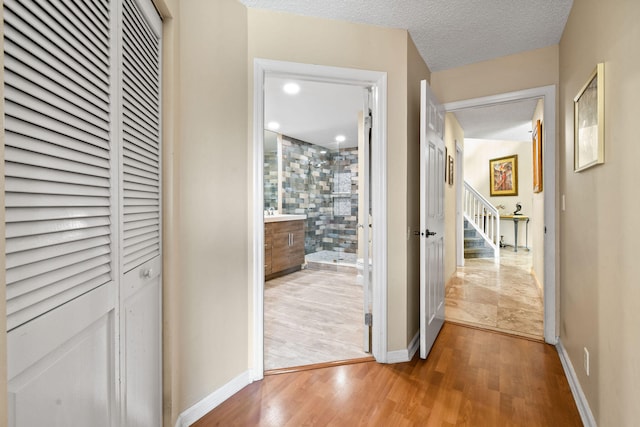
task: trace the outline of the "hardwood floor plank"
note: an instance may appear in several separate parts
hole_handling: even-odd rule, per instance
[[[555,348],[546,344],[493,332],[446,323],[426,361],[415,357],[411,362],[389,365],[367,362],[270,376],[245,388],[195,423],[193,427],[230,426],[467,426],[581,426],[581,421]]]

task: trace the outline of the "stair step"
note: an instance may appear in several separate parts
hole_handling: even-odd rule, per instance
[[[466,227],[464,230],[464,236],[465,238],[470,237],[477,237],[478,235],[477,231],[473,228],[467,229]]]
[[[464,246],[465,248],[469,248],[486,247],[486,243],[483,237],[475,237],[473,238],[465,238],[464,241]]]
[[[464,253],[464,259],[477,258],[493,258],[494,254],[493,249],[489,248],[465,248]]]

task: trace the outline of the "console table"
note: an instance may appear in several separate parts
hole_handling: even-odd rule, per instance
[[[518,252],[518,225],[520,221],[526,221],[526,227],[525,225],[526,234],[526,238],[525,249],[529,251],[528,244],[528,225],[530,218],[524,215],[501,215],[500,218],[502,220],[512,220],[514,224],[514,252]]]

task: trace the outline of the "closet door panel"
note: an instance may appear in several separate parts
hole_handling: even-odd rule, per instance
[[[123,12],[121,128],[121,187],[122,229],[121,236],[123,284],[121,303],[122,368],[123,372],[122,396],[125,425],[134,427],[162,425],[162,363],[161,356],[162,330],[161,221],[160,88],[160,35],[161,23],[158,15],[148,0],[123,0]]]

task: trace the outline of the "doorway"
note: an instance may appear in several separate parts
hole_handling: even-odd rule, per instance
[[[543,111],[543,165],[543,173],[544,191],[542,198],[544,206],[539,215],[543,219],[540,226],[542,237],[539,247],[543,253],[543,273],[537,279],[542,282],[543,330],[544,339],[547,343],[556,344],[558,335],[557,326],[557,290],[556,286],[557,268],[555,258],[556,246],[555,229],[557,224],[555,198],[556,192],[555,169],[556,150],[555,133],[555,86],[547,86],[503,94],[449,103],[444,105],[446,112],[454,112],[474,108],[488,108],[521,101],[541,99]],[[462,237],[465,232],[458,232],[456,242],[459,255],[463,242]],[[463,210],[461,206],[463,189],[459,187],[457,202],[457,210]],[[503,227],[514,227],[513,223],[508,224],[502,220],[501,231]],[[523,261],[511,260],[509,255],[504,261],[508,262],[512,261],[517,264]],[[463,186],[464,179],[459,179],[457,186]],[[458,265],[465,261],[458,256]],[[457,222],[457,227],[460,231],[463,226]],[[525,250],[520,252],[521,256],[526,254]],[[456,220],[461,221],[460,214]],[[527,231],[521,226],[522,232]],[[464,268],[469,267],[466,262]],[[461,148],[466,151],[467,147]]]
[[[264,194],[265,226],[264,345],[264,367],[269,372],[371,357],[368,343],[363,343],[367,326],[363,322],[365,313],[370,313],[370,307],[365,305],[365,297],[369,296],[369,276],[364,277],[364,259],[371,260],[368,255],[369,229],[373,224],[367,190],[370,182],[369,163],[369,119],[369,90],[357,85],[313,81],[292,76],[269,76],[265,78]]]
[[[253,229],[254,277],[253,282],[254,310],[253,329],[254,379],[262,378],[264,371],[266,312],[266,295],[265,268],[268,255],[264,249],[269,237],[265,235],[265,218],[280,208],[288,214],[302,216],[303,221],[318,217],[319,203],[305,203],[306,208],[286,204],[297,203],[294,196],[287,200],[284,181],[280,179],[275,183],[278,193],[284,196],[282,201],[275,197],[274,206],[265,207],[265,195],[269,196],[265,180],[265,129],[278,127],[265,120],[266,90],[270,81],[286,80],[347,86],[358,88],[363,93],[365,88],[370,88],[371,97],[370,110],[373,119],[371,137],[371,216],[376,219],[376,225],[371,227],[371,255],[361,254],[362,245],[352,245],[364,226],[361,215],[356,215],[357,222],[353,221],[353,205],[359,206],[360,199],[342,190],[340,182],[350,182],[353,176],[347,163],[351,163],[349,149],[323,150],[321,144],[314,144],[276,132],[276,145],[282,151],[285,144],[290,148],[305,148],[309,153],[297,157],[294,167],[298,176],[315,185],[322,185],[323,173],[331,175],[331,181],[325,184],[330,205],[323,208],[330,210],[334,217],[341,217],[342,224],[326,224],[324,229],[312,229],[305,233],[305,252],[317,253],[318,246],[323,249],[323,243],[335,244],[327,255],[330,267],[350,268],[352,272],[358,270],[350,266],[339,265],[354,257],[357,262],[359,256],[370,260],[370,277],[371,323],[371,353],[379,361],[384,361],[386,353],[386,317],[383,313],[386,306],[385,295],[385,255],[382,249],[386,242],[386,221],[384,209],[385,193],[385,157],[386,135],[383,131],[386,120],[386,74],[384,73],[265,60],[255,60],[254,89],[254,204]],[[312,263],[323,264],[317,260],[305,259],[302,264],[305,268],[300,271],[294,264],[293,273],[297,276],[307,276],[315,271],[307,268]],[[314,239],[316,231],[321,236],[327,228],[332,230],[331,237]],[[332,134],[331,139],[334,143],[346,142],[349,137],[342,138]],[[280,173],[292,175],[282,167],[283,157],[280,152]],[[358,164],[354,169],[360,169],[362,165]],[[360,323],[364,326],[364,315]],[[364,188],[358,194],[366,193]],[[346,222],[354,222],[352,227]],[[315,151],[309,156],[310,150]]]

